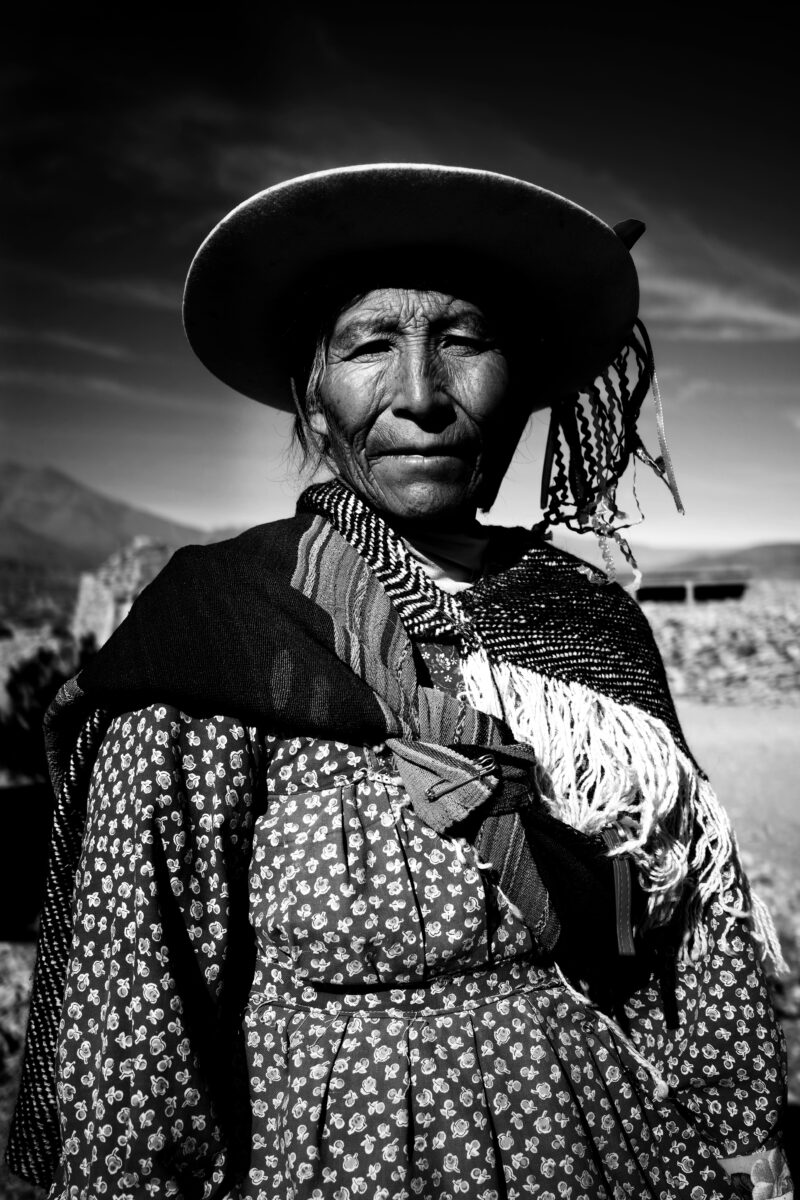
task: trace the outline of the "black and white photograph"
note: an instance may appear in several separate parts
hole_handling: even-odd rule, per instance
[[[800,262],[797,51],[784,8],[492,5],[20,6],[3,36],[0,301],[0,1198],[35,1200],[791,1200],[800,1166]]]

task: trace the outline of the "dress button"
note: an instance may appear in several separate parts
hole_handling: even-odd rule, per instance
[[[588,1020],[584,1020],[581,1024],[581,1029],[583,1033],[587,1035],[591,1035],[595,1033],[595,1027],[593,1023]]]

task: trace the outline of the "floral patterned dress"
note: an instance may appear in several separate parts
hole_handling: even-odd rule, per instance
[[[186,1196],[273,1200],[412,1200],[645,1197],[715,1200],[735,1194],[718,1156],[751,1153],[769,1138],[781,1094],[780,1039],[747,931],[739,928],[724,947],[715,941],[705,961],[679,970],[680,1029],[667,1030],[655,991],[634,998],[628,1040],[548,968],[537,963],[528,932],[462,845],[434,834],[411,811],[388,749],[266,734],[223,717],[190,717],[162,704],[114,719],[96,763],[76,899],[74,944],[58,1055],[64,1155],[52,1198]],[[237,892],[246,880],[258,959],[244,1019],[252,1129],[245,1181],[230,1185],[222,1114],[209,1094],[164,928],[155,843],[165,847],[171,896],[179,907],[207,995],[216,1003],[222,997]]]

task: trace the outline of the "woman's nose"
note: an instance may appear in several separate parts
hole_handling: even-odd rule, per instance
[[[409,415],[419,420],[427,414],[437,413],[448,406],[446,390],[442,387],[441,370],[434,353],[428,348],[421,346],[409,346],[402,349],[397,358],[392,381],[392,409],[398,415]]]

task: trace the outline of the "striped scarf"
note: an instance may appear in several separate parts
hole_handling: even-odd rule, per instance
[[[648,902],[642,929],[664,926],[682,910],[682,957],[699,959],[707,948],[705,913],[717,901],[730,919],[748,918],[767,961],[778,971],[784,962],[771,918],[744,878],[730,821],[687,746],[672,701],[663,665],[648,624],[635,599],[575,558],[543,542],[532,545],[517,564],[454,596],[441,591],[422,571],[392,528],[343,482],[335,480],[309,487],[300,499],[299,510],[320,514],[359,554],[374,573],[412,638],[454,637],[458,645],[466,693],[472,707],[503,720],[517,740],[535,752],[539,786],[553,816],[581,833],[601,835],[613,829],[616,857],[630,856]]]

